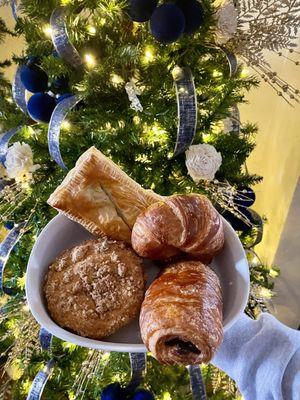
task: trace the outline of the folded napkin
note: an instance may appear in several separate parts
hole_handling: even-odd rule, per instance
[[[258,320],[253,320],[244,314],[239,319],[225,334],[223,342],[212,361],[213,364],[228,374],[231,378],[235,380],[245,400],[300,400],[300,332],[283,325],[270,314],[263,313]]]

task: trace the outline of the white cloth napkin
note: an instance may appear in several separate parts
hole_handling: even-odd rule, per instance
[[[258,320],[253,320],[245,315],[242,315],[238,321],[225,333],[224,340],[212,361],[213,364],[228,374],[231,378],[235,380],[245,400],[300,400],[300,332],[283,325],[270,314],[265,313],[261,315]]]

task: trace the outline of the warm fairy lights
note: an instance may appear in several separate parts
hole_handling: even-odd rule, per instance
[[[147,46],[145,50],[144,57],[143,55],[143,60],[145,63],[149,63],[153,61],[154,61],[155,57],[155,54],[153,48],[149,46]]]
[[[71,128],[71,124],[68,120],[64,120],[61,125],[61,128],[64,130],[69,131]]]
[[[85,63],[89,69],[91,69],[95,67],[96,65],[96,60],[94,56],[92,54],[88,53],[84,55],[84,59]]]
[[[91,35],[95,35],[96,33],[96,28],[94,27],[95,26],[89,25],[87,28],[88,33]]]
[[[52,29],[50,25],[48,24],[47,24],[43,27],[43,31],[46,36],[50,38],[51,38],[52,33]]]

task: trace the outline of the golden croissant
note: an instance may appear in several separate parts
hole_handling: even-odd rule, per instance
[[[184,253],[190,254],[191,258],[195,258],[207,263],[222,249],[224,242],[224,235],[222,219],[220,215],[208,199],[204,196],[196,194],[188,195],[175,195],[153,204],[138,216],[133,227],[131,239],[133,248],[140,256],[155,260],[163,260]]]
[[[171,365],[192,365],[210,361],[223,338],[222,314],[222,300],[220,284],[217,275],[208,267],[198,261],[186,261],[172,264],[164,270],[160,276],[154,281],[147,291],[141,310],[140,319],[140,326],[142,338],[147,348],[160,363]]]

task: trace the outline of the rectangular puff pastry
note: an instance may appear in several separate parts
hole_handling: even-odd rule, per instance
[[[144,189],[119,168],[116,164],[109,159],[93,146],[78,159],[75,167],[69,172],[62,183],[49,198],[48,204],[60,211],[73,220],[79,223],[92,233],[100,236],[104,234],[116,240],[124,240],[130,243],[131,237],[131,230],[135,222],[138,215],[150,205],[162,199],[160,196],[151,191]]]

